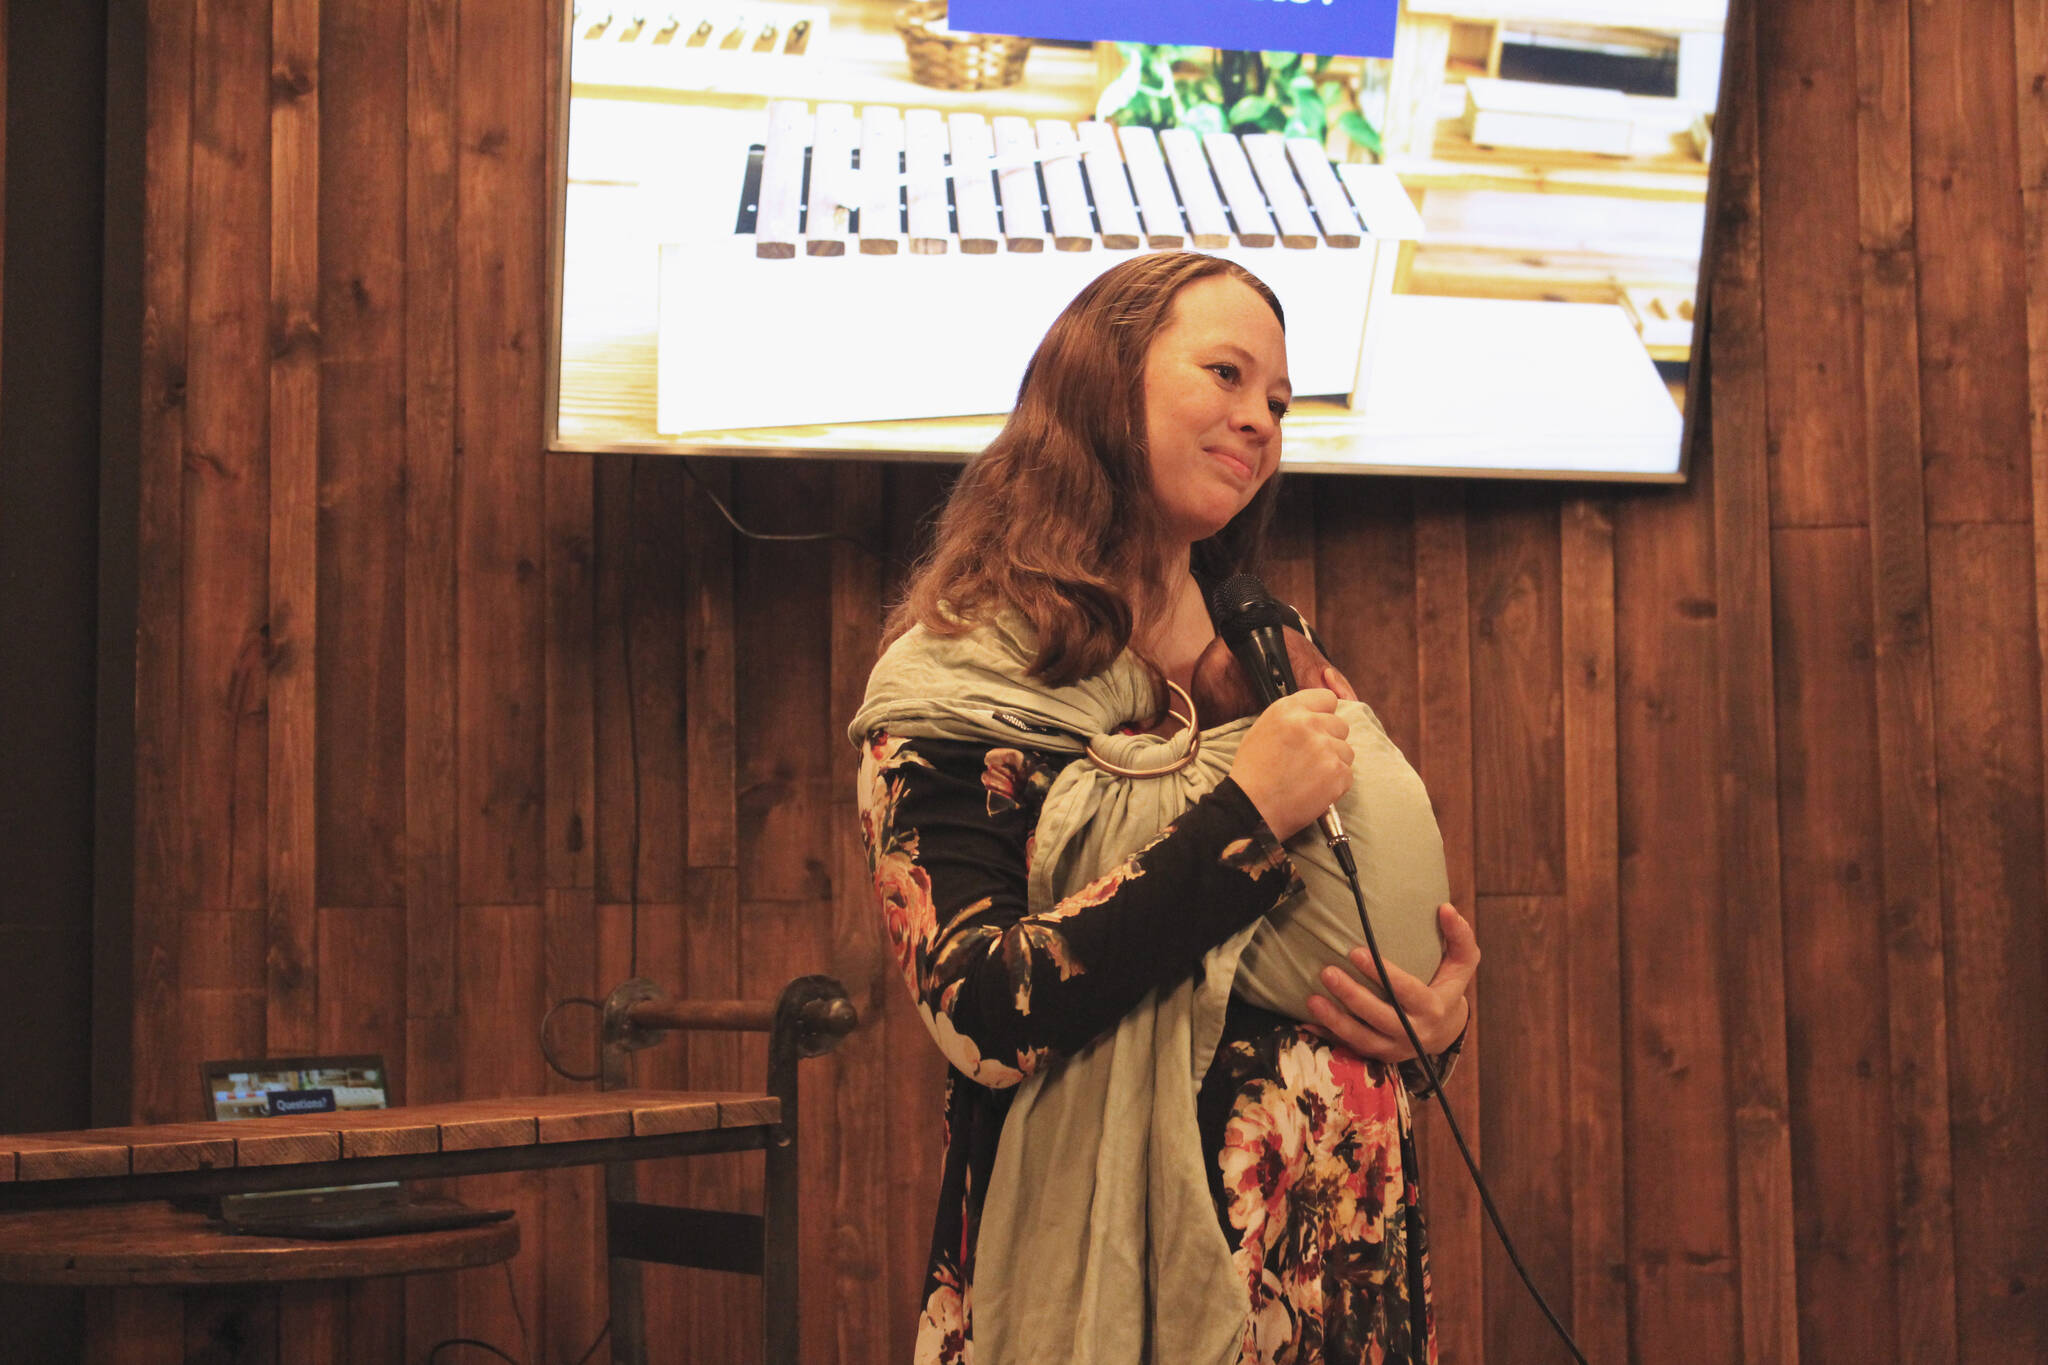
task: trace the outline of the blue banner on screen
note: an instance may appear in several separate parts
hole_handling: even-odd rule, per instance
[[[1044,0],[949,0],[947,25],[956,31],[1015,35],[1046,39],[1185,44],[1233,50],[1267,50],[1346,56],[1391,57],[1399,0],[1126,0],[1116,5],[1049,4]]]

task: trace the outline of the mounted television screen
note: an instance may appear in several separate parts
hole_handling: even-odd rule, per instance
[[[1295,405],[1286,422],[1288,469],[1675,481],[1683,478],[1689,360],[1705,223],[1725,0],[1555,0],[1342,0],[1356,18],[1376,7],[1391,39],[1334,34],[1331,43],[1388,50],[1362,55],[1190,46],[1203,6],[1264,20],[1301,46],[1300,1],[1220,0],[1100,10],[1041,0],[944,0],[610,4],[582,0],[567,15],[553,449],[962,460],[981,449],[1003,421],[1030,353],[1059,309],[1095,275],[1140,251],[1193,248],[1238,260],[1273,287],[1285,307]],[[967,18],[990,15],[1037,15],[1029,37],[967,30]],[[1141,17],[1147,9],[1178,17],[1162,31]]]

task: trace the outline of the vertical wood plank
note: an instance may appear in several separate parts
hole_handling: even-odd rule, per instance
[[[634,881],[633,821],[636,813],[636,712],[630,709],[629,605],[634,581],[639,459],[598,460],[594,467],[593,546],[597,559],[593,637],[593,685],[595,768],[594,884],[597,898],[604,903],[632,902],[639,898]],[[626,975],[633,974],[629,958]]]
[[[792,976],[826,968],[832,953],[833,806],[844,785],[843,742],[832,723],[830,576],[835,550],[823,542],[746,542],[734,556],[733,609],[736,622],[774,622],[773,630],[739,630],[735,642],[738,801],[739,985],[751,998],[772,998]],[[831,529],[833,466],[818,463],[746,467],[735,472],[735,509],[742,524],[768,532],[810,534]],[[838,1063],[829,1057],[807,1064],[800,1080],[800,1120],[807,1135],[800,1158],[806,1185],[829,1199],[830,1117],[839,1100]],[[799,1260],[802,1354],[805,1359],[829,1359],[834,1321],[827,1290],[833,1283],[825,1239],[803,1239]],[[742,1069],[750,1084],[765,1083],[765,1052],[756,1045],[742,1050]],[[760,1187],[749,1181],[742,1195],[751,1206]]]
[[[550,29],[540,8],[463,0],[457,10],[456,189],[461,224],[456,255],[456,440],[462,456],[453,527],[461,566],[456,585],[456,627],[462,647],[456,661],[457,903],[537,904],[544,879],[544,624],[543,465],[535,447],[541,427],[540,321],[546,316],[543,262],[547,109],[543,70]]]
[[[313,1046],[318,973],[315,950],[317,600],[319,468],[319,0],[274,0],[271,16],[270,239],[268,738],[267,790],[268,1046],[279,1054],[301,1052]]]
[[[1901,1360],[1957,1359],[1947,1014],[1936,778],[1935,734],[1919,373],[1918,282],[1912,132],[1911,10],[1898,0],[1857,0],[1855,24],[1859,97],[1857,126],[1863,401],[1869,499],[1875,706],[1886,962],[1893,1204],[1896,1222],[1892,1279]]]
[[[599,957],[606,965],[604,980],[615,983],[639,974],[677,998],[692,998],[687,975],[686,907],[680,903],[641,903],[636,912],[624,903],[599,907]],[[718,1278],[699,1271],[648,1264],[641,1267],[644,1335],[650,1343],[667,1342],[680,1358],[721,1358],[721,1352],[702,1350],[706,1332],[723,1331],[727,1312],[705,1280]],[[655,1203],[733,1209],[739,1205],[698,1198],[694,1187],[705,1174],[703,1157],[680,1162],[641,1164],[635,1172],[637,1199]],[[695,1079],[686,1061],[692,1035],[673,1034],[655,1046],[632,1054],[628,1062],[630,1079],[635,1086],[655,1088],[714,1088]],[[725,1164],[734,1158],[720,1155],[709,1160]],[[732,992],[720,992],[716,998],[730,998]],[[638,969],[629,966],[638,952]]]
[[[1556,1195],[1557,1174],[1570,1166],[1570,1117],[1567,1067],[1530,1064],[1532,1057],[1563,1057],[1567,1043],[1568,952],[1566,906],[1562,897],[1480,895],[1477,904],[1490,934],[1481,1026],[1489,1036],[1514,1040],[1514,1047],[1486,1050],[1481,1076],[1486,1177],[1503,1220],[1511,1230],[1522,1263],[1559,1318],[1569,1323],[1580,1317],[1572,1298],[1572,1205]],[[1486,1355],[1495,1361],[1512,1361],[1538,1353],[1537,1342],[1549,1343],[1551,1328],[1516,1274],[1500,1242],[1489,1230],[1484,1247],[1485,1286],[1484,1323]],[[1464,1308],[1447,1303],[1438,1321]]]
[[[690,783],[687,799],[687,858],[690,868],[737,866],[734,731],[736,713],[732,534],[709,498],[730,498],[731,482],[726,464],[699,462],[695,470],[704,487],[693,489],[683,508],[681,531],[684,557],[686,693],[685,745]]]
[[[457,1049],[462,1097],[481,1098],[539,1094],[544,1088],[545,1065],[534,1041],[539,1020],[546,1009],[544,965],[547,936],[543,905],[463,907],[460,913],[460,994],[465,1022]],[[510,1353],[532,1359],[529,1337],[543,1298],[541,1280],[547,1233],[544,1171],[528,1170],[464,1178],[460,1192],[466,1203],[513,1208],[523,1227],[535,1231],[511,1263],[511,1285],[500,1268],[488,1267],[454,1274],[455,1324],[459,1334],[488,1340]]]
[[[608,900],[674,903],[683,896],[687,783],[683,614],[683,563],[676,530],[688,492],[678,462],[634,459],[608,461],[602,475],[604,532],[598,587],[603,626],[595,664],[603,696],[599,724],[604,776],[597,861],[601,892]]]
[[[2048,150],[2048,0],[2013,0],[2014,32],[2018,62],[2017,77],[2019,171],[2025,252],[2028,418],[2030,441],[2036,661],[2042,742],[2048,744],[2048,661],[2048,259]]]
[[[549,453],[546,460],[546,571],[548,594],[544,655],[547,684],[545,728],[546,880],[550,890],[593,888],[595,880],[596,815],[595,682],[596,625],[595,621],[594,470],[592,457]]]
[[[215,912],[192,911],[180,916],[180,936],[176,952],[184,965],[183,982],[188,990],[239,991],[252,989],[251,983],[261,981],[266,950],[265,927],[262,914],[244,911]]]
[[[385,1056],[387,1068],[404,1065],[406,1051],[404,910],[400,906],[377,908],[323,908],[319,911],[315,944],[321,979],[314,1051],[330,1053],[376,1052]],[[405,1304],[402,1288],[396,1281],[363,1281],[348,1286],[334,1285],[335,1292],[347,1289],[345,1348],[331,1358],[365,1363],[387,1361],[402,1354]]]
[[[1413,764],[1420,753],[1420,730],[1413,504],[1405,486],[1360,479],[1332,479],[1317,511],[1316,572],[1318,615],[1314,623],[1357,693],[1375,711],[1388,735]]]
[[[1296,608],[1312,623],[1320,618],[1315,567],[1316,525],[1315,508],[1329,479],[1321,475],[1289,475],[1283,480],[1263,564],[1260,571],[1271,596]]]
[[[406,444],[405,278],[406,182],[392,168],[404,165],[407,19],[403,0],[323,5],[319,13],[319,287],[319,462],[316,684],[317,903],[323,906],[388,907],[404,902],[406,845]]]
[[[1771,524],[1842,525],[1865,520],[1861,429],[1852,416],[1860,411],[1855,203],[1858,162],[1840,153],[1854,138],[1859,74],[1855,62],[1846,60],[1838,36],[1851,25],[1855,0],[1807,0],[1798,4],[1756,4],[1756,62],[1742,68],[1743,86],[1721,119],[1752,119],[1762,140],[1751,199],[1767,206],[1758,219],[1722,218],[1729,234],[1760,255],[1763,337],[1769,375],[1764,431],[1771,474]],[[1726,130],[1716,127],[1716,154],[1727,178]],[[1754,80],[1759,65],[1771,78]],[[1716,415],[1730,417],[1725,403]]]
[[[736,644],[733,535],[710,498],[730,500],[732,485],[726,463],[696,462],[692,469],[703,486],[690,487],[680,506],[684,718],[686,874],[678,927],[676,990],[712,998],[737,996],[740,986],[736,795]],[[664,1277],[680,1284],[663,1305],[697,1357],[731,1359],[759,1335],[721,1291],[720,1277],[699,1271],[676,1271]],[[744,1192],[755,1158],[727,1155],[690,1163],[673,1188],[678,1198],[701,1207],[736,1209],[746,1207]],[[739,1088],[742,1084],[740,1039],[697,1034],[677,1043],[673,1073],[696,1089]],[[655,1327],[653,1280],[649,1280],[650,1338]]]
[[[1739,1307],[1744,1360],[1796,1365],[1799,1349],[1785,1037],[1784,928],[1780,898],[1776,735],[1773,700],[1770,435],[1762,420],[1772,399],[1765,349],[1759,156],[1756,8],[1742,8],[1730,19],[1724,59],[1734,108],[1716,119],[1723,227],[1710,266],[1710,383],[1717,403],[1712,426],[1712,532],[1719,699],[1718,746],[1721,917],[1734,1167]]]
[[[678,921],[683,968],[682,989],[695,998],[739,998],[747,986],[743,974],[744,933],[736,869],[691,869],[688,896]],[[758,1295],[735,1295],[728,1277],[692,1270],[687,1305],[695,1358],[743,1361],[759,1356]],[[679,1056],[689,1088],[757,1088],[765,1083],[765,1053],[746,1045],[759,1040],[699,1035],[690,1037]],[[752,1153],[722,1155],[710,1161],[692,1161],[681,1189],[701,1207],[758,1211],[762,1158]]]
[[[169,1059],[169,1065],[186,1076],[196,1076],[199,1063],[211,1056],[262,1056],[266,1009],[262,988],[188,986],[183,1004],[190,1040],[183,1055]],[[191,1085],[170,1115],[173,1121],[198,1121],[204,1118],[202,1098],[196,1085]]]
[[[1473,710],[1473,814],[1475,889],[1479,894],[1526,895],[1561,893],[1564,883],[1561,699],[1558,688],[1560,623],[1557,504],[1554,495],[1481,488],[1472,494],[1469,551],[1471,690],[1486,703]]]
[[[345,1353],[336,1358],[348,1365],[387,1365],[392,1360],[405,1358],[405,1288],[403,1279],[395,1277],[350,1282],[346,1287],[345,1321],[347,1325]]]
[[[277,1329],[280,1359],[339,1361],[348,1358],[352,1324],[349,1317],[349,1284],[344,1281],[286,1283],[277,1287]]]
[[[1628,1358],[1628,1226],[1626,1222],[1625,1065],[1619,877],[1614,532],[1611,506],[1575,497],[1566,502],[1561,520],[1559,580],[1563,702],[1567,1002],[1566,1037],[1572,1261],[1572,1331],[1591,1361]]]
[[[408,1012],[414,1018],[452,1014],[454,1009],[457,857],[455,726],[457,640],[455,507],[459,477],[455,425],[455,17],[452,0],[410,0],[407,47],[405,260],[406,564],[405,591],[405,804]]]
[[[1625,1194],[1629,1225],[1631,1346],[1637,1360],[1684,1358],[1706,1341],[1730,1356],[1740,1335],[1723,989],[1719,837],[1715,610],[1709,523],[1715,467],[1695,468],[1695,486],[1680,497],[1629,501],[1615,521],[1616,649],[1623,967],[1621,989],[1627,1021],[1623,1147],[1628,1153]]]
[[[167,1288],[127,1287],[116,1289],[86,1290],[85,1335],[82,1358],[84,1365],[183,1365],[183,1303],[179,1291]]]
[[[387,1066],[404,1060],[406,1027],[403,992],[403,910],[399,907],[369,908],[322,908],[318,915],[317,949],[323,984],[314,1036],[307,1050],[331,1053],[375,1052],[386,1056]]]
[[[408,1104],[423,1104],[466,1097],[461,1064],[462,1033],[459,1019],[449,1015],[408,1018],[405,1068],[394,1098]],[[457,1320],[458,1296],[454,1271],[404,1278],[405,1359],[424,1360],[436,1342],[460,1334]],[[423,1182],[424,1189],[455,1195],[451,1182]]]
[[[278,1289],[272,1285],[194,1288],[184,1292],[184,1351],[186,1360],[218,1361],[223,1365],[282,1365],[279,1352]]]
[[[892,1261],[886,1195],[888,1170],[887,1111],[875,1098],[886,1093],[888,1076],[881,1017],[899,991],[877,927],[854,792],[855,750],[844,741],[843,728],[858,709],[877,653],[882,611],[882,566],[873,556],[842,540],[831,544],[828,721],[833,727],[830,844],[832,904],[829,971],[844,984],[859,1014],[858,1030],[837,1052],[831,1111],[817,1134],[806,1134],[806,1148],[815,1146],[831,1202],[830,1277],[806,1306],[807,1316],[820,1321],[827,1360],[881,1360],[889,1357],[888,1297],[877,1292]],[[841,464],[833,468],[834,519],[842,533],[873,543],[882,527],[882,472],[877,465]]]
[[[1892,1259],[1889,1014],[1883,992],[1885,941],[1882,922],[1870,914],[1869,877],[1881,869],[1876,698],[1872,673],[1871,591],[1868,534],[1858,528],[1803,528],[1774,535],[1777,694],[1785,902],[1800,909],[1787,917],[1785,935],[1789,1097],[1799,1120],[1792,1131],[1801,1358],[1808,1365],[1897,1358],[1897,1320],[1890,1296],[1867,1291],[1891,1277]]]
[[[831,552],[820,542],[742,542],[735,556],[733,607],[735,621],[773,623],[773,629],[737,631],[735,661],[737,734],[736,780],[741,901],[821,901],[829,898],[829,855],[823,846],[829,828],[830,792],[841,742],[829,723],[829,661],[814,648],[792,648],[792,642],[828,640],[830,628],[826,584]],[[826,529],[816,511],[830,506],[830,467],[816,463],[778,463],[741,469],[735,476],[735,507],[742,524],[767,532],[806,533]]]
[[[1452,901],[1475,927],[1483,948],[1487,935],[1475,898],[1473,751],[1468,565],[1468,525],[1464,491],[1453,484],[1414,484],[1414,569],[1420,738],[1416,766],[1429,789],[1443,837]],[[1485,1359],[1486,1300],[1480,1207],[1455,1145],[1432,1104],[1416,1106],[1425,1206],[1431,1232],[1433,1291],[1440,1305],[1436,1318],[1443,1357],[1480,1365]],[[1461,1065],[1445,1088],[1475,1160],[1484,1168],[1482,985],[1471,991],[1473,1010]]]
[[[572,1167],[543,1173],[544,1240],[528,1239],[541,1267],[540,1325],[535,1329],[535,1360],[576,1361],[602,1328],[607,1314],[604,1227],[604,1175],[601,1167]],[[543,910],[543,994],[549,1008],[577,996],[602,1000],[610,985],[599,973],[600,919],[589,887],[550,889]],[[573,1005],[560,1008],[549,1031],[562,1064],[571,1071],[596,1071],[599,1022],[593,1010]],[[586,1091],[594,1084],[569,1080],[550,1069],[543,1075],[546,1093]]]
[[[1929,533],[1942,868],[1948,989],[1959,1359],[1987,1365],[2015,1365],[2048,1357],[2048,1311],[2043,1311],[2039,1256],[2048,1239],[2048,1202],[2016,1197],[2048,1162],[2048,1119],[2037,1079],[2048,1067],[2048,1018],[2038,1006],[2048,995],[2048,926],[2040,912],[2044,865],[2038,656],[2027,637],[2034,620],[2026,598],[2035,563],[2027,526],[1978,525],[1934,528]]]
[[[192,4],[166,2],[153,9],[147,37],[143,247],[144,333],[142,337],[136,607],[135,893],[132,922],[133,1013],[133,1117],[139,1122],[167,1121],[182,1106],[176,1071],[150,1063],[181,1047],[181,964],[177,951],[180,909],[190,900],[193,882],[184,818],[183,744],[184,456],[186,429],[189,220],[195,17]]]
[[[1930,523],[2012,520],[2031,494],[2028,464],[2026,314],[2023,291],[2009,286],[2024,252],[2015,139],[2016,60],[2007,26],[2010,0],[1987,4],[1914,7],[1911,12],[1913,168],[1919,287],[1920,380]]]
[[[195,876],[194,904],[259,910],[264,904],[265,844],[267,536],[251,533],[267,524],[267,451],[268,272],[251,266],[269,257],[268,178],[249,169],[268,165],[270,11],[264,0],[205,0],[197,9],[194,44],[188,312],[198,323],[188,335],[183,632],[184,831]]]

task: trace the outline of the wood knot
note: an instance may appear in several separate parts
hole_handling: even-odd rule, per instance
[[[204,450],[188,447],[183,454],[183,468],[193,472],[210,474],[220,479],[231,480],[238,477],[221,458]]]
[[[274,991],[294,991],[305,985],[308,975],[307,968],[302,956],[288,940],[288,932],[284,928],[291,918],[289,908],[281,903],[272,905],[270,918],[276,931],[271,934],[272,943],[265,956]]]
[[[273,322],[271,332],[271,354],[273,359],[282,359],[302,350],[318,350],[321,335],[318,324],[312,316],[303,310],[295,310]]]
[[[312,74],[298,63],[286,63],[273,68],[271,75],[271,91],[274,102],[290,102],[303,98],[313,91],[315,84]]]
[[[1678,599],[1677,610],[1682,617],[1695,620],[1709,620],[1717,617],[1718,611],[1716,602],[1712,598],[1689,597]]]

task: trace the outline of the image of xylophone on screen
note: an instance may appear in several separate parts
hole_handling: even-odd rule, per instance
[[[1269,134],[1206,133],[879,104],[770,100],[755,114],[716,121],[717,134],[677,150],[655,227],[660,246],[657,428],[665,435],[749,427],[941,417],[1006,411],[1031,350],[1060,308],[1093,277],[1136,252],[1193,248],[1236,259],[1274,288],[1285,308],[1295,392],[1348,399],[1361,391],[1373,354],[1373,304],[1391,292],[1400,243],[1420,236],[1420,218],[1393,173],[1377,165],[1332,163],[1318,142]]]

